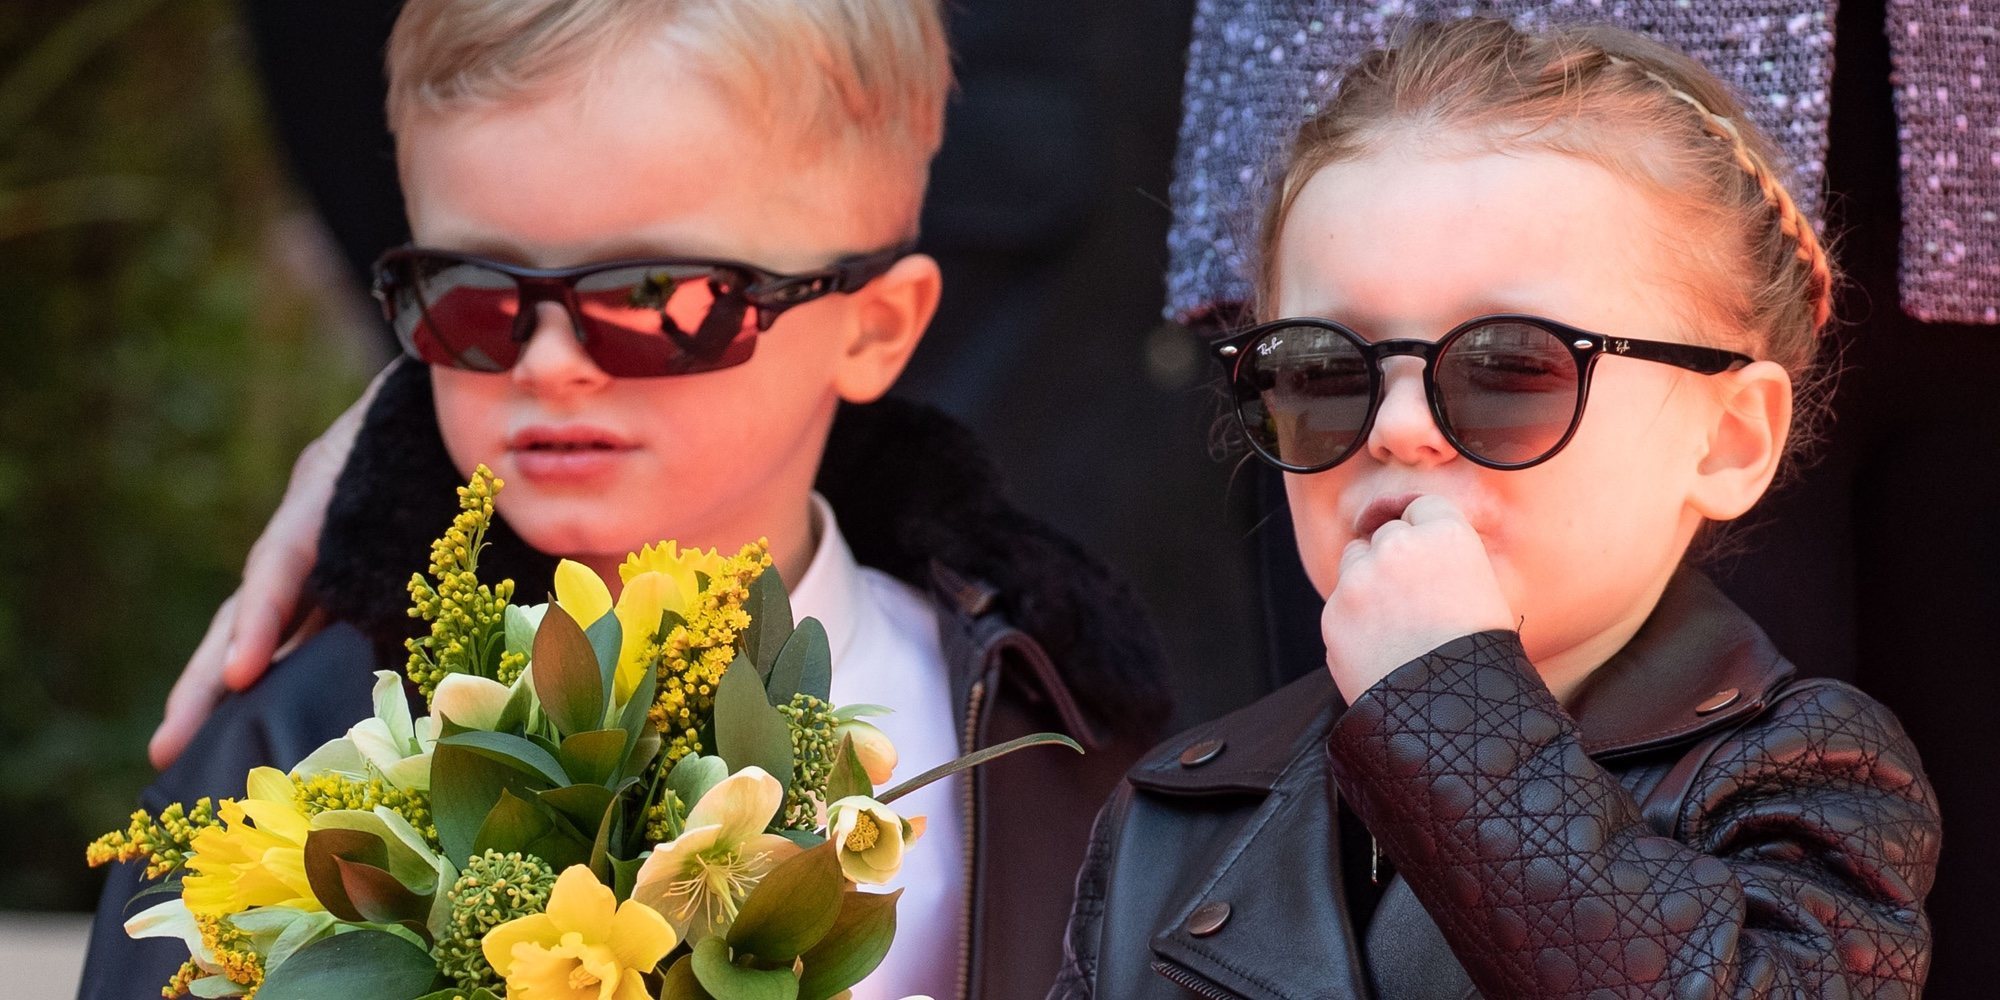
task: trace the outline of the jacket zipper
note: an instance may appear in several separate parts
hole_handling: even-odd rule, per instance
[[[1241,1000],[1240,995],[1228,991],[1197,974],[1165,961],[1154,961],[1152,965],[1153,970],[1165,978],[1186,989],[1210,1000]]]
[[[975,884],[978,863],[974,853],[976,848],[976,777],[966,772],[962,779],[963,884],[966,888],[962,904],[958,990],[958,998],[969,999],[973,925],[976,904],[975,895],[978,888]],[[967,712],[962,733],[961,752],[971,752],[977,735],[977,724],[985,691],[984,679],[975,681],[968,691]]]

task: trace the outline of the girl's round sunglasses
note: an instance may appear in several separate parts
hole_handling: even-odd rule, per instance
[[[1468,320],[1435,341],[1396,339],[1371,342],[1338,323],[1316,318],[1279,319],[1216,342],[1211,349],[1227,371],[1238,422],[1255,452],[1267,463],[1291,473],[1313,473],[1332,468],[1351,456],[1366,440],[1381,403],[1383,358],[1409,356],[1423,360],[1423,387],[1435,425],[1458,452],[1483,467],[1505,470],[1528,468],[1552,457],[1570,441],[1580,421],[1595,364],[1606,354],[1667,364],[1708,375],[1748,366],[1754,359],[1731,351],[1676,343],[1608,337],[1535,316],[1500,313]]]
[[[452,251],[407,247],[387,251],[375,264],[374,294],[407,354],[426,363],[479,372],[503,372],[513,367],[536,328],[536,304],[546,301],[565,309],[582,349],[601,370],[614,377],[649,377],[698,374],[739,365],[751,359],[757,338],[786,310],[830,294],[854,292],[885,273],[913,248],[901,246],[844,259],[825,269],[789,275],[731,261],[679,258],[630,259],[563,268],[530,268]]]

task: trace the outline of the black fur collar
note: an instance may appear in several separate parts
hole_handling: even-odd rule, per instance
[[[1001,609],[1045,648],[1085,709],[1116,732],[1143,732],[1164,715],[1159,641],[1131,587],[1068,539],[1005,501],[996,470],[968,431],[934,408],[888,399],[868,406],[843,406],[836,419],[816,486],[832,505],[857,560],[929,591],[931,561],[996,588]],[[455,515],[457,476],[437,430],[428,375],[424,367],[404,361],[385,381],[336,488],[309,588],[322,609],[370,634],[389,659],[401,659],[401,641],[417,631],[407,614],[409,578],[426,568],[429,544]],[[554,559],[532,549],[497,518],[482,563],[482,577],[515,579],[521,595],[545,594],[551,589]]]

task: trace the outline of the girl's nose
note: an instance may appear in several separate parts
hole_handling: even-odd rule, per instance
[[[539,393],[575,392],[593,389],[608,382],[610,378],[591,360],[578,339],[570,316],[559,304],[547,301],[536,303],[536,325],[511,372],[516,384],[529,391]]]
[[[1382,396],[1366,444],[1370,457],[1381,463],[1425,467],[1439,465],[1456,457],[1456,453],[1435,422],[1425,396],[1421,360],[1411,357],[1393,357],[1382,360],[1383,382]]]

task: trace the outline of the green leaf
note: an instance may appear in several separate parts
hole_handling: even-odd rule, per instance
[[[592,641],[563,608],[552,604],[535,636],[531,672],[536,693],[550,719],[563,734],[600,729],[605,707],[607,689]]]
[[[474,844],[473,853],[488,850],[506,852],[515,851],[539,857],[557,871],[588,862],[591,842],[566,816],[537,797],[532,800],[524,800],[504,791],[499,801],[493,807]]]
[[[594,840],[608,808],[615,798],[613,791],[601,785],[579,784],[541,792],[538,798],[574,826],[577,831],[586,834],[585,840]]]
[[[660,1000],[717,1000],[703,988],[693,971],[692,954],[683,954],[667,971],[663,976]]]
[[[825,702],[829,697],[831,666],[830,644],[824,627],[814,618],[805,618],[785,641],[774,660],[767,682],[769,701],[774,705],[787,704],[796,693],[806,693]]]
[[[630,898],[636,883],[636,876],[644,864],[645,858],[621,859],[613,858],[611,864],[614,878],[612,884],[616,898],[622,901]]]
[[[854,891],[844,892],[841,911],[832,929],[813,947],[802,956],[803,968],[799,989],[802,1000],[826,1000],[855,985],[875,970],[888,951],[896,930],[896,903],[903,891],[899,889],[887,894]]]
[[[508,604],[503,613],[505,644],[507,651],[520,653],[525,656],[532,654],[534,637],[542,618],[550,604],[537,607],[531,612],[520,605]]]
[[[501,1000],[494,993],[483,987],[478,988],[470,992],[455,987],[441,990],[417,998],[417,1000]]]
[[[535,792],[567,782],[550,780],[533,767],[525,767],[511,758],[490,755],[452,741],[475,735],[470,733],[438,742],[433,755],[431,792],[433,815],[445,856],[460,861],[473,855],[473,847],[491,811],[506,793],[523,800],[532,799]]]
[[[565,738],[562,742],[560,752],[560,765],[573,782],[584,784],[607,785],[616,777],[627,757],[627,733],[621,729],[605,729],[576,733]]]
[[[440,739],[435,746],[461,748],[473,753],[508,765],[525,774],[530,774],[557,786],[573,783],[554,754],[533,740],[512,734],[486,731],[469,731]],[[435,785],[435,755],[433,761],[433,780]]]
[[[647,665],[621,715],[618,724],[621,729],[627,733],[629,738],[636,740],[642,735],[654,731],[648,723],[648,713],[656,698],[658,685],[658,663]]]
[[[855,751],[852,736],[843,735],[830,770],[824,802],[831,803],[850,796],[873,796],[873,786]]]
[[[797,1000],[800,982],[789,966],[781,969],[762,969],[748,968],[731,963],[729,946],[720,938],[707,938],[694,947],[691,965],[696,978],[701,986],[719,1000]]]
[[[894,714],[894,710],[882,705],[867,703],[853,703],[835,708],[831,713],[838,722],[848,722],[862,717],[881,716]]]
[[[706,792],[729,775],[728,765],[720,757],[696,754],[685,757],[677,763],[667,777],[668,787],[673,790],[686,808],[692,809]]]
[[[614,680],[622,647],[623,635],[622,623],[614,613],[607,613],[585,630],[585,634],[592,648],[599,669],[601,690],[608,694],[614,690]],[[610,701],[607,696],[599,712],[604,712]]]
[[[777,655],[794,628],[793,615],[786,588],[777,571],[775,567],[765,569],[749,586],[743,609],[751,616],[751,626],[743,635],[743,648],[761,680],[768,678]]]
[[[388,872],[388,848],[377,835],[355,830],[333,828],[309,831],[304,848],[303,864],[314,895],[331,914],[343,920],[377,923],[413,922],[420,934],[429,937],[423,925],[431,910],[431,894],[418,895]]]
[[[783,837],[797,845],[803,850],[809,850],[826,843],[826,838],[813,832],[793,829],[776,830],[776,835]]]
[[[788,859],[770,871],[746,899],[728,933],[728,944],[739,954],[753,954],[760,964],[790,966],[793,960],[823,937],[831,928],[841,909],[841,900],[846,882],[832,844],[826,844]]]
[[[1059,745],[1068,747],[1080,754],[1084,753],[1083,748],[1067,735],[1044,732],[1025,736],[974,752],[924,772],[876,797],[878,802],[886,805],[907,794],[944,777],[985,763],[1024,748],[1041,745]]]
[[[793,768],[793,757],[789,728],[784,716],[767,701],[763,687],[750,664],[740,655],[726,670],[718,685],[714,711],[714,728],[720,755],[733,773],[753,765],[760,767],[789,789]]]
[[[323,938],[298,950],[265,980],[257,995],[264,1000],[325,1000],[329,997],[410,997],[431,993],[443,983],[433,958],[422,948],[398,935],[367,928]]]
[[[626,760],[620,772],[622,775],[635,778],[646,773],[648,767],[661,748],[662,742],[658,733],[649,730],[641,734],[632,744]]]

